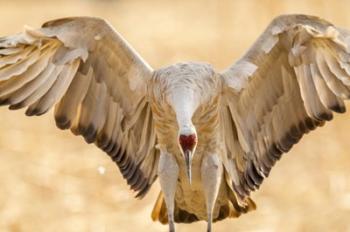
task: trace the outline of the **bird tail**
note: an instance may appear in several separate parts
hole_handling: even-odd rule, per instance
[[[229,203],[230,212],[228,217],[234,218],[238,217],[243,214],[247,213],[251,211],[256,210],[256,205],[254,201],[249,197],[242,198],[236,194],[236,193],[232,185],[233,183],[227,171],[225,173],[227,196],[229,200],[230,205]]]
[[[230,202],[228,204],[221,206],[218,216],[213,220],[214,222],[222,220],[228,217],[230,218],[234,218],[238,217],[242,214],[256,209],[256,206],[253,200],[249,198],[245,198],[245,204],[243,205],[238,203],[235,196],[232,192],[229,198]],[[158,221],[163,224],[168,224],[168,219],[166,206],[163,194],[164,193],[160,192],[157,199],[152,212],[151,217],[153,221]],[[199,220],[197,216],[185,210],[179,208],[175,206],[174,214],[174,218],[175,222],[180,223],[191,223]]]
[[[234,194],[234,193],[230,191],[228,194],[229,196],[228,195],[231,204],[229,204],[230,208],[230,212],[228,216],[228,217],[235,218],[236,218],[243,214],[247,213],[251,211],[256,210],[256,205],[254,201],[249,197],[245,198],[244,200],[240,200],[240,204],[237,199],[237,198]]]
[[[167,224],[168,223],[168,219],[166,206],[163,193],[161,192],[160,192],[157,199],[152,212],[151,217],[153,221],[158,221],[163,224]],[[176,223],[191,223],[199,220],[196,215],[192,214],[185,210],[183,210],[175,206],[174,215],[174,219]]]
[[[166,224],[168,223],[167,212],[165,203],[164,198],[164,196],[162,192],[160,192],[157,199],[151,214],[151,217],[153,221],[158,221],[162,223],[162,224]]]

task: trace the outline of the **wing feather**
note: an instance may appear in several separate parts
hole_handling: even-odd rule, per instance
[[[71,64],[67,64],[63,65],[62,71],[58,74],[57,78],[53,84],[50,88],[45,94],[42,98],[29,106],[26,112],[26,115],[30,116],[34,115],[38,115],[38,116],[47,112],[65,93],[65,92],[69,86],[78,68],[80,61],[81,60],[76,60]]]
[[[61,129],[66,129],[70,128],[72,122],[77,114],[79,106],[83,100],[86,95],[91,82],[93,77],[93,70],[90,68],[90,72],[85,75],[79,72],[75,76],[67,92],[56,106],[55,109],[55,115],[56,125]]]
[[[13,59],[13,55],[17,54],[23,51],[23,47],[25,46],[17,46],[19,47],[8,48],[4,48],[0,50],[0,55],[4,55],[6,56],[5,59],[1,60],[0,64],[1,66],[2,67],[7,64],[16,62],[17,61],[6,63],[9,59]]]
[[[317,53],[316,56],[316,64],[317,64],[321,74],[325,81],[328,86],[332,91],[334,93],[339,97],[343,99],[345,99],[349,97],[349,91],[346,86],[344,86],[340,80],[336,78],[336,76],[331,72],[326,60],[330,60],[329,55],[324,55],[321,53]]]
[[[32,65],[23,73],[21,75],[12,77],[11,79],[3,83],[0,83],[0,90],[1,94],[0,97],[1,97],[17,90],[29,82],[36,78],[47,66],[49,62],[50,57],[53,53],[53,51],[50,52],[46,51],[47,52],[43,52],[36,62]]]
[[[8,65],[16,63],[22,60],[28,56],[34,49],[34,46],[31,46],[27,47],[20,47],[16,49],[19,49],[21,50],[17,53],[6,55],[7,52],[5,50],[4,54],[5,53],[0,62],[0,67],[2,68]],[[1,49],[0,52],[4,50],[13,49],[15,49],[16,48],[9,48],[7,49]]]
[[[22,101],[19,103],[12,105],[11,103],[10,108],[11,109],[17,109],[25,107],[29,105],[36,104],[34,103],[38,101],[47,93],[54,83],[57,77],[60,73],[63,68],[62,64],[61,66],[55,66],[53,70],[51,72],[47,72],[43,73],[43,75],[45,79],[44,83],[37,88],[34,92]]]
[[[37,60],[40,54],[40,52],[39,50],[35,50],[28,54],[27,55],[27,56],[15,63],[14,64],[3,67],[0,71],[0,81],[4,81],[7,80],[12,77],[15,76],[19,75],[26,71],[28,68],[30,66]]]
[[[109,107],[107,107],[108,111],[107,118],[103,128],[100,132],[98,136],[97,143],[99,147],[104,150],[111,142],[111,138],[113,138],[112,134],[116,122],[118,106],[116,105],[118,104],[113,101],[112,100],[110,96],[109,99]]]
[[[94,143],[108,154],[116,163],[127,182],[137,193],[138,198],[144,196],[147,192],[157,176],[156,170],[159,154],[154,148],[156,140],[153,124],[153,118],[147,96],[147,82],[151,78],[153,70],[109,24],[103,20],[94,18],[83,17],[56,20],[45,23],[39,30],[26,28],[24,32],[16,35],[0,38],[0,105],[10,105],[10,109],[17,109],[27,107],[26,113],[28,116],[44,114],[54,106],[56,125],[62,129],[69,129],[76,135],[82,135],[87,143]]]
[[[316,87],[317,93],[323,105],[329,109],[339,113],[344,113],[345,111],[345,106],[342,100],[331,91],[322,77],[318,68],[316,64],[310,64],[310,68],[312,75],[313,81]]]
[[[48,65],[45,70],[42,71],[36,78],[31,81],[27,83],[22,87],[7,95],[2,97],[3,99],[7,99],[8,103],[12,106],[16,105],[28,98],[31,95],[38,89],[39,89],[42,84],[46,81],[48,76],[52,73],[55,68],[56,67],[52,64],[48,64]]]
[[[313,16],[297,15],[287,15],[276,18],[268,27],[248,52],[238,62],[222,73],[222,77],[224,84],[225,107],[230,109],[231,114],[223,113],[221,123],[226,145],[228,157],[225,164],[237,195],[243,199],[249,195],[250,191],[258,189],[264,178],[268,176],[275,162],[307,133],[322,125],[333,118],[333,112],[341,113],[345,112],[344,100],[349,98],[350,70],[349,65],[350,61],[349,44],[350,33],[345,30],[337,28],[328,22]],[[227,126],[230,119],[236,126]],[[238,135],[233,138],[232,133]]]

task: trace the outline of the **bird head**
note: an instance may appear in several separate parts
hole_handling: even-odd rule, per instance
[[[178,139],[181,152],[185,161],[186,167],[186,173],[189,180],[190,185],[191,184],[192,178],[191,168],[193,156],[197,145],[197,134],[195,129],[192,125],[191,127],[182,128],[182,131],[180,128]]]

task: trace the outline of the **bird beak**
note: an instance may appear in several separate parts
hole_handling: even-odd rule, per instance
[[[192,151],[190,150],[185,150],[184,154],[185,158],[186,168],[187,176],[189,180],[190,185],[191,185],[192,179],[191,169],[192,161]]]

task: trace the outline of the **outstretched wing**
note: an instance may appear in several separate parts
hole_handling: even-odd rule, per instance
[[[0,105],[9,105],[10,110],[28,107],[25,113],[29,116],[43,114],[55,105],[55,118],[57,126],[62,129],[70,129],[74,134],[83,136],[88,143],[94,143],[108,154],[117,164],[121,172],[131,188],[138,192],[138,197],[144,196],[156,178],[156,171],[155,167],[158,160],[158,155],[154,147],[156,139],[153,127],[152,114],[146,95],[147,82],[151,77],[153,71],[114,29],[106,22],[100,19],[83,17],[61,19],[47,22],[38,30],[28,29],[17,35],[0,38]]]
[[[226,141],[227,153],[226,167],[233,181],[234,188],[240,197],[244,197],[259,187],[264,178],[268,176],[272,167],[282,154],[289,151],[293,145],[299,141],[304,134],[322,125],[333,118],[333,112],[341,113],[345,112],[344,100],[350,98],[350,33],[316,17],[301,15],[287,15],[276,18],[268,27],[247,53],[238,62],[222,73],[223,80],[225,87],[226,104],[222,107],[222,126]]]

